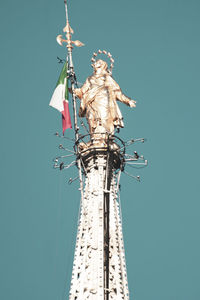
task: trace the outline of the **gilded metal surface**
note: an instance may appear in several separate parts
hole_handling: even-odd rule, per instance
[[[63,42],[67,44],[66,46],[70,52],[73,48],[72,44],[73,44],[78,47],[84,46],[84,44],[78,40],[74,41],[72,41],[71,36],[74,32],[72,28],[70,27],[69,22],[67,19],[66,25],[63,29],[63,32],[67,33],[66,34],[66,38],[68,39],[64,39],[63,40],[62,35],[58,35],[56,39],[59,45],[60,44],[62,47],[63,43]]]
[[[79,112],[79,117],[86,117],[89,127],[90,134],[97,140],[101,139],[106,139],[107,134],[111,135],[115,133],[114,132],[115,127],[124,127],[123,118],[119,108],[116,101],[119,101],[131,107],[136,107],[136,101],[132,100],[128,97],[123,94],[119,86],[112,77],[108,70],[108,67],[106,62],[102,60],[97,60],[93,65],[94,72],[91,76],[86,79],[86,81],[81,88],[75,89],[75,93],[77,97],[81,100]]]

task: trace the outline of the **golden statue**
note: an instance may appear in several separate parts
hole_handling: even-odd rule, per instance
[[[119,101],[131,107],[136,107],[136,101],[132,100],[128,97],[123,94],[118,84],[114,80],[111,75],[111,73],[106,62],[102,60],[97,60],[93,65],[94,72],[91,76],[86,79],[86,81],[81,88],[75,89],[75,95],[81,100],[80,104],[79,115],[81,117],[86,117],[87,121],[89,125],[89,130],[91,137],[95,140],[100,139],[101,141],[106,139],[106,136],[114,134],[114,129],[124,127],[122,115],[116,101]]]

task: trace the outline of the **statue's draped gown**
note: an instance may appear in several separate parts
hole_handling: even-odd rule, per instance
[[[75,89],[76,96],[81,100],[79,114],[80,117],[84,117],[86,116],[88,124],[89,124],[90,134],[94,134],[103,133],[114,134],[114,127],[124,127],[122,115],[118,106],[116,102],[118,100],[130,106],[131,99],[122,94],[121,90],[119,86],[108,72],[102,74],[94,74],[87,79],[83,86],[79,89]]]

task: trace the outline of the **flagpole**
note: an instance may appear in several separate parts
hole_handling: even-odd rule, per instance
[[[83,182],[81,166],[81,162],[78,145],[79,135],[79,130],[77,120],[77,115],[76,98],[74,90],[75,90],[75,79],[76,81],[75,75],[72,57],[72,51],[73,47],[72,46],[68,44],[67,46],[68,50],[69,64],[69,76],[71,83],[72,95],[73,111],[74,121],[75,137],[75,141],[77,160],[77,165],[79,173],[80,186],[81,196],[81,200],[83,200]],[[66,0],[65,0],[65,4],[66,2]]]
[[[66,46],[68,51],[69,65],[69,77],[71,84],[72,95],[73,111],[75,135],[75,142],[77,161],[77,165],[79,173],[80,184],[81,196],[81,200],[83,200],[83,181],[82,177],[81,160],[78,146],[79,136],[79,131],[77,119],[77,113],[76,100],[75,91],[74,93],[75,87],[76,77],[75,75],[73,62],[72,55],[73,44],[78,47],[80,47],[84,45],[84,44],[77,40],[76,41],[72,41],[71,33],[73,35],[73,31],[69,24],[67,1],[68,0],[64,0],[66,15],[66,25],[63,29],[63,30],[66,34],[66,39],[62,39],[62,35],[58,35],[57,38],[57,42],[61,45],[62,45],[64,41],[67,45]]]
[[[79,138],[77,120],[77,116],[76,101],[76,97],[74,92],[75,86],[75,75],[73,62],[72,55],[72,49],[73,49],[71,37],[72,30],[70,27],[69,23],[68,12],[67,2],[68,1],[64,0],[66,15],[66,27],[62,30],[65,32],[66,32],[67,41],[67,45],[69,62],[69,78],[71,83],[72,95],[73,110],[74,120],[75,138],[75,140],[76,144]]]

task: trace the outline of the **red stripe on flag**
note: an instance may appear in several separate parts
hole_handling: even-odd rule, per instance
[[[72,128],[71,119],[69,110],[69,106],[68,101],[64,101],[66,100],[63,101],[64,111],[62,111],[62,119],[63,135],[64,135],[65,130],[69,128],[73,129]]]

